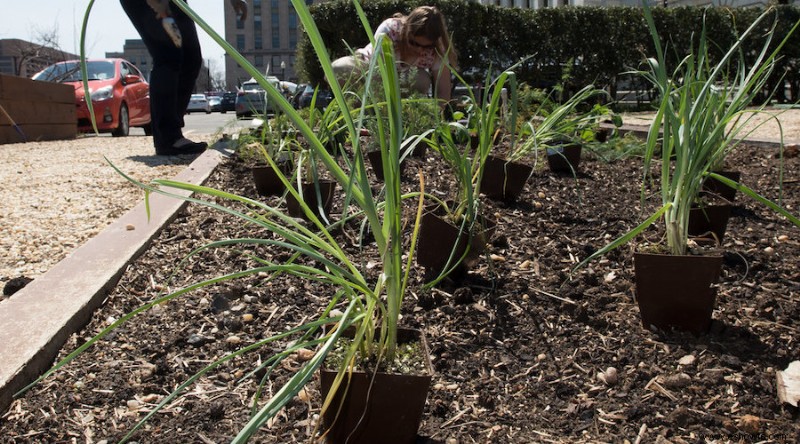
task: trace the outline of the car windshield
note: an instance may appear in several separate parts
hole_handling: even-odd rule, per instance
[[[34,76],[33,80],[56,82],[78,82],[82,81],[80,62],[75,61],[58,63],[50,66]],[[115,69],[113,61],[89,61],[87,64],[87,77],[89,81],[96,80],[104,80],[114,78]]]
[[[245,91],[260,91],[264,89],[257,83],[244,83],[242,86],[242,90]]]

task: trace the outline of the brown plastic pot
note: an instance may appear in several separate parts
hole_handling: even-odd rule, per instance
[[[721,243],[725,234],[732,207],[731,205],[708,205],[703,207],[691,208],[687,227],[689,236],[693,237],[695,241],[701,242],[704,240],[717,244]]]
[[[358,443],[411,444],[416,443],[418,430],[421,422],[433,372],[426,340],[421,331],[409,329],[398,329],[398,343],[419,342],[425,362],[425,373],[417,375],[379,372],[375,373],[355,371],[349,381],[345,377],[330,406],[323,414],[323,425],[326,432],[326,443],[331,444]],[[320,384],[323,400],[328,396],[336,376],[337,372],[323,367],[320,371]]]
[[[376,177],[379,181],[384,181],[384,173],[382,159],[382,152],[379,150],[375,150],[367,153],[367,157],[372,167],[374,173]],[[404,162],[400,162],[400,171],[401,175],[404,168]]]
[[[547,158],[549,167],[552,172],[563,173],[571,173],[578,170],[583,145],[570,143],[550,148],[547,149]]]
[[[634,258],[637,303],[639,307],[643,326],[647,328],[653,326],[663,330],[675,329],[700,334],[708,332],[711,325],[712,315],[716,300],[716,290],[713,286],[717,281],[721,272],[722,256],[665,255],[661,254],[635,253]]]
[[[531,166],[516,162],[512,162],[490,155],[486,159],[480,185],[481,192],[491,199],[513,202],[519,197],[533,169]]]
[[[254,166],[252,169],[253,180],[259,195],[264,196],[268,196],[281,195],[285,189],[285,186],[274,169],[268,165],[263,165],[259,166]]]
[[[723,199],[728,202],[734,202],[737,190],[736,188],[732,188],[716,179],[708,177],[703,183],[700,195],[702,197],[718,197]],[[715,171],[715,173],[739,183],[741,178],[741,172],[737,171]]]
[[[482,223],[475,229],[480,231],[474,232],[461,231],[460,227],[446,220],[443,209],[438,206],[432,206],[424,213],[420,222],[420,229],[417,246],[416,260],[418,264],[426,268],[429,276],[438,277],[443,271],[453,268],[448,276],[457,279],[476,264],[481,255],[485,251],[487,242],[493,232],[494,224],[486,219],[481,217]],[[454,264],[463,256],[463,260],[454,268]]]
[[[316,183],[304,183],[302,186],[302,193],[304,201],[308,205],[315,216],[320,217],[320,205],[326,217],[328,215],[332,204],[336,187],[336,182],[328,180],[320,180]],[[301,206],[298,202],[290,193],[286,195],[287,210],[290,216],[306,218],[305,214]],[[319,194],[322,199],[321,206],[317,197],[317,185],[319,189]]]
[[[418,143],[411,152],[410,154],[412,157],[419,158],[425,158],[427,153],[428,145],[428,143]]]

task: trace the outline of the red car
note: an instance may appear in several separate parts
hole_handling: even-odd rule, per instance
[[[151,135],[151,125],[149,85],[140,70],[127,60],[116,58],[87,60],[87,74],[91,99],[97,127],[100,132],[111,132],[114,137],[128,136],[130,127],[142,127],[147,135]],[[73,60],[57,63],[49,66],[31,78],[35,80],[72,84],[75,89],[77,122],[78,132],[94,132],[83,88],[80,60]]]

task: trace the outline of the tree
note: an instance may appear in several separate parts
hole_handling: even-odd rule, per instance
[[[195,85],[194,92],[225,90],[225,75],[214,60],[210,59],[205,59]]]
[[[23,40],[15,40],[13,44],[13,48],[16,53],[14,57],[14,74],[18,76],[29,77],[45,67],[51,64],[77,57],[65,52],[61,49],[58,42],[59,38],[57,25],[49,30],[37,30],[35,33],[31,42]]]

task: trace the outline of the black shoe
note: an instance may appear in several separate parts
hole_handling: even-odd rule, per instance
[[[209,145],[205,142],[194,142],[182,137],[170,147],[166,148],[156,148],[156,155],[173,155],[196,154],[204,152]]]

